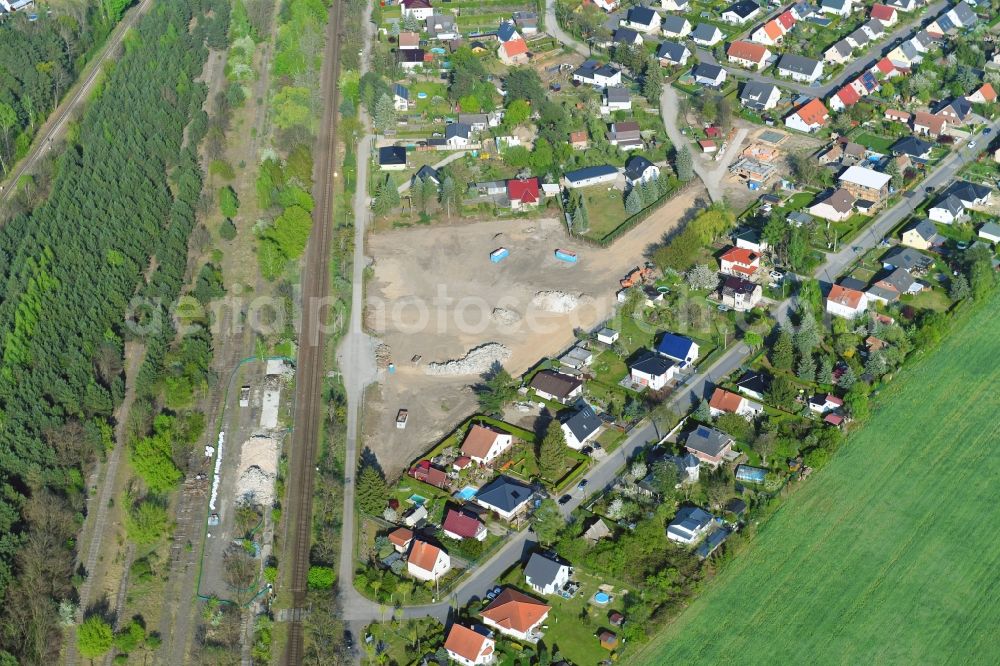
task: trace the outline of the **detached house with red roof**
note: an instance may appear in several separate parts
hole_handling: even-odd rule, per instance
[[[446,537],[458,540],[468,539],[474,539],[478,541],[485,540],[487,533],[485,525],[475,516],[465,512],[452,509],[449,509],[442,524],[442,531]]]
[[[884,57],[872,67],[870,71],[877,76],[881,76],[885,78],[892,78],[903,74],[904,72],[898,67],[887,57]]]
[[[503,634],[519,640],[535,643],[542,637],[538,630],[548,616],[551,606],[509,587],[503,590],[481,613],[484,624],[494,628]]]
[[[948,122],[946,118],[942,116],[926,112],[919,111],[913,117],[913,131],[919,135],[937,137],[944,133],[948,126]]]
[[[750,41],[768,46],[772,46],[780,44],[786,32],[782,27],[778,20],[774,19],[769,21],[752,32],[750,37]]]
[[[529,59],[529,52],[525,40],[521,39],[516,39],[502,43],[497,52],[498,57],[504,64],[511,65],[526,64]]]
[[[401,527],[388,534],[388,539],[398,553],[404,553],[409,547],[413,539],[414,535],[413,531],[404,527]]]
[[[898,15],[896,9],[887,5],[881,4],[876,4],[871,7],[870,17],[879,21],[886,27],[894,26],[898,21]]]
[[[866,311],[868,303],[867,295],[863,292],[840,285],[833,285],[826,299],[826,311],[830,314],[848,319],[855,319]]]
[[[448,655],[449,659],[465,666],[483,666],[495,663],[495,642],[490,638],[472,629],[459,624],[453,624],[444,643],[444,648]]]
[[[461,454],[470,458],[473,462],[484,465],[488,465],[511,448],[513,443],[513,436],[508,433],[503,433],[488,427],[477,424],[473,424],[463,442],[461,449]]]
[[[407,561],[407,569],[410,576],[422,581],[434,581],[439,579],[447,573],[451,568],[450,556],[442,549],[428,542],[420,540],[414,540]]]
[[[861,99],[861,96],[854,87],[849,84],[840,89],[829,99],[829,106],[831,110],[839,111],[854,105]]]
[[[732,247],[723,254],[720,258],[720,270],[723,274],[740,277],[751,276],[755,274],[760,267],[760,255],[746,248]]]
[[[730,62],[749,69],[755,69],[760,70],[767,64],[768,60],[771,56],[771,52],[765,45],[747,41],[736,41],[731,43],[727,51],[727,57]]]
[[[822,101],[818,99],[814,99],[803,105],[785,119],[785,123],[786,127],[800,131],[810,133],[815,131],[823,127],[829,119],[829,113]]]
[[[748,419],[754,418],[763,412],[763,405],[749,400],[743,396],[717,387],[712,394],[709,405],[711,416],[715,417],[729,413],[736,414]]]
[[[506,182],[507,195],[512,210],[524,210],[537,207],[540,201],[539,184],[539,179],[536,177],[524,179],[511,179]]]
[[[996,91],[990,83],[985,83],[973,93],[966,97],[966,100],[973,104],[978,103],[992,103],[996,101],[997,97]]]

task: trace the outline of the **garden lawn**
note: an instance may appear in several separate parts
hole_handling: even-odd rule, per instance
[[[854,141],[864,146],[870,150],[883,154],[888,154],[892,145],[899,139],[897,138],[884,137],[872,134],[867,132],[863,132],[854,137]]]
[[[610,629],[619,634],[621,630],[610,626],[607,617],[612,610],[622,611],[621,599],[617,595],[612,603],[603,607],[591,604],[590,599],[602,583],[616,584],[579,568],[575,570],[574,578],[581,583],[581,590],[571,599],[565,599],[557,595],[542,597],[530,591],[524,581],[522,567],[514,567],[501,579],[500,584],[505,584],[543,600],[552,607],[544,625],[542,641],[552,650],[558,649],[563,658],[574,664],[595,664],[609,656],[609,652],[601,647],[595,634],[601,629]]]
[[[609,233],[615,229],[630,215],[625,211],[623,193],[619,190],[614,188],[608,189],[607,185],[598,185],[578,190],[585,201],[590,226],[584,235],[595,240],[601,240]]]
[[[1000,588],[995,584],[1000,558],[1000,507],[995,500],[1000,461],[995,451],[1000,427],[996,386],[1000,379],[1000,344],[993,314],[1000,305],[997,293],[942,343],[881,392],[874,417],[762,527],[748,549],[726,567],[705,592],[632,663],[797,663],[806,655],[811,663],[1000,663],[1000,645],[993,632],[1000,619]]]

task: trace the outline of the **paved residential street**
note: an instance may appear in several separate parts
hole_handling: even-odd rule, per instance
[[[695,54],[701,62],[720,65],[731,75],[743,79],[751,79],[755,81],[771,83],[810,96],[824,98],[842,87],[846,82],[874,65],[876,61],[895,47],[898,40],[908,38],[920,30],[923,24],[939,14],[949,4],[943,1],[938,1],[928,6],[927,11],[916,25],[906,25],[896,29],[886,37],[873,44],[866,49],[851,56],[852,60],[836,78],[826,83],[815,86],[798,83],[785,79],[767,76],[725,63],[719,63],[711,52],[702,48],[695,49]]]

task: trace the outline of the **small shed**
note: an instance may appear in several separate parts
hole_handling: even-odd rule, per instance
[[[982,239],[995,244],[1000,242],[1000,225],[993,222],[988,222],[983,224],[978,231],[978,237]]]
[[[618,639],[617,634],[609,630],[603,630],[598,633],[598,637],[602,648],[609,650],[613,650],[617,648],[618,644]]]
[[[607,327],[604,327],[597,332],[597,340],[602,343],[610,345],[617,341],[620,335],[619,331],[614,330]]]

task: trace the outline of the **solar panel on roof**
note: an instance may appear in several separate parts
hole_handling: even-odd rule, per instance
[[[862,76],[862,84],[870,91],[874,90],[877,86],[877,82],[873,73],[869,72],[865,72]]]

